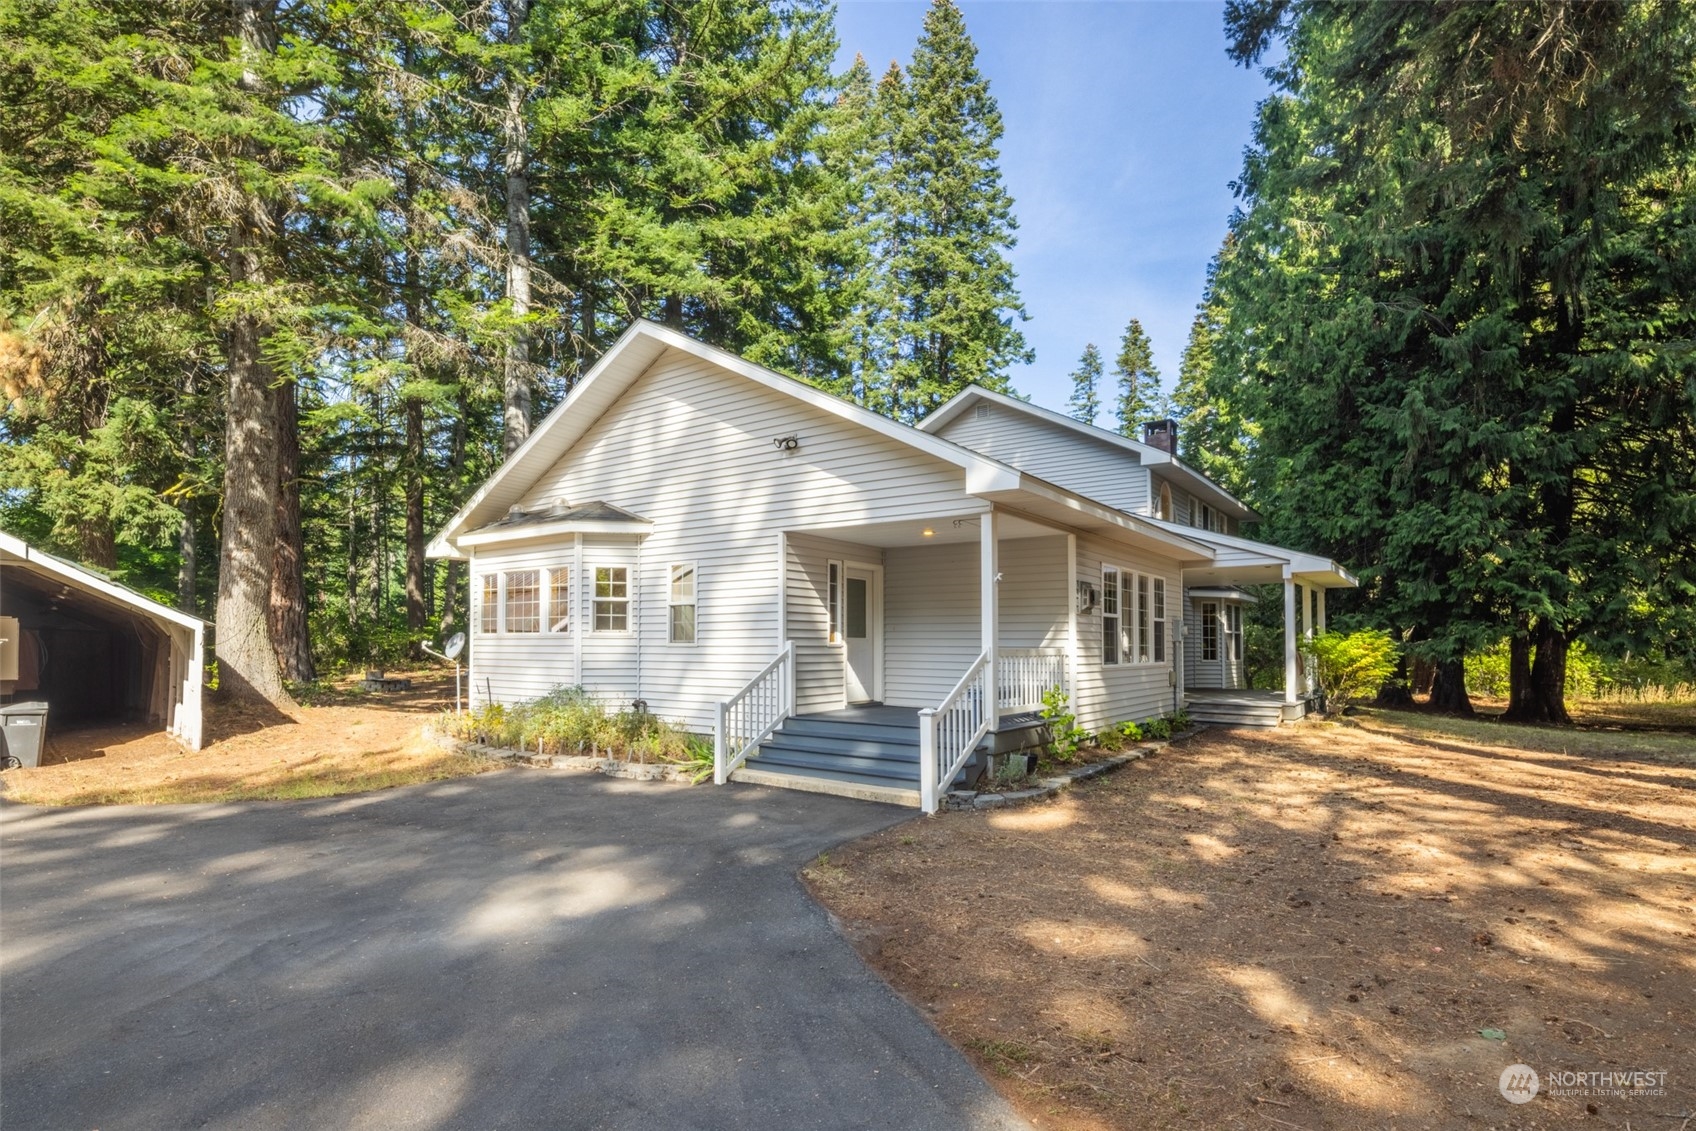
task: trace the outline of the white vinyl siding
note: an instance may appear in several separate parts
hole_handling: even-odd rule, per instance
[[[1143,720],[1173,711],[1172,656],[1163,663],[1122,663],[1115,665],[1102,664],[1102,609],[1078,615],[1079,658],[1072,705],[1081,726],[1092,731],[1125,719]],[[1078,535],[1077,579],[1096,583],[1102,576],[1103,565],[1120,568],[1122,577],[1137,574],[1164,581],[1167,594],[1180,591],[1177,566],[1168,560],[1138,552],[1092,535]],[[1132,610],[1121,608],[1122,618]]]
[[[826,656],[825,562],[831,558],[867,560],[865,553],[831,553],[816,561],[798,561],[793,550],[810,536],[802,528],[976,515],[986,504],[965,494],[962,470],[856,424],[725,371],[699,358],[668,351],[611,406],[572,449],[531,487],[519,505],[531,510],[562,498],[578,503],[602,499],[654,523],[646,539],[585,535],[579,613],[582,626],[594,564],[631,568],[631,633],[579,632],[585,686],[610,699],[643,697],[655,713],[704,733],[712,728],[713,702],[729,698],[778,652],[779,531],[793,530],[786,585],[793,599],[816,570],[817,642],[796,635],[799,601],[790,600],[790,630],[801,663],[798,696],[816,698],[820,681],[840,687],[840,657],[832,672]],[[669,648],[668,564],[693,560],[711,587],[699,594],[695,648]],[[793,452],[774,448],[772,438],[794,434],[800,443]],[[484,655],[505,649],[510,636],[484,639]]]
[[[1136,454],[1103,439],[1096,439],[1051,422],[1034,418],[999,405],[989,405],[987,414],[980,417],[976,411],[964,411],[941,428],[939,435],[1069,490],[1129,512],[1146,514],[1150,498],[1149,473]]]
[[[938,705],[982,651],[982,628],[979,601],[980,547],[977,542],[892,548],[885,552],[885,703],[919,707]],[[1065,536],[1002,540],[998,552],[1001,577],[999,631],[1002,648],[1065,647],[1068,603],[1073,599],[1065,573]]]

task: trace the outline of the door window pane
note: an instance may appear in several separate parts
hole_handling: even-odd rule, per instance
[[[867,579],[849,576],[846,581],[845,634],[850,639],[865,639],[868,635],[868,597],[869,591]]]

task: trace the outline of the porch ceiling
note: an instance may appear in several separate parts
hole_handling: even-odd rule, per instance
[[[978,543],[980,536],[981,514],[948,515],[926,520],[907,520],[843,526],[792,528],[791,532],[825,536],[872,547],[890,548],[950,543]],[[1062,531],[1013,515],[1001,513],[999,524],[999,536],[1002,541],[1026,538],[1061,535]]]

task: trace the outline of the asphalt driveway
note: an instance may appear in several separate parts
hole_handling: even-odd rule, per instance
[[[9,1131],[43,1128],[687,1128],[1003,1128],[1024,1126],[952,1048],[864,967],[795,880],[796,869],[823,849],[907,817],[907,811],[822,796],[752,788],[668,786],[514,769],[468,779],[318,802],[53,810],[0,805],[0,1123]]]

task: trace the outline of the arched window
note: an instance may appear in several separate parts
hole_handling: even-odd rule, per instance
[[[1160,488],[1159,499],[1159,517],[1165,521],[1173,521],[1173,505],[1170,484],[1162,483]]]

